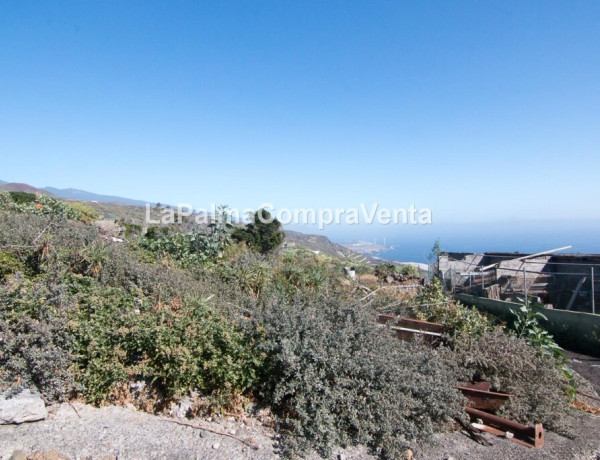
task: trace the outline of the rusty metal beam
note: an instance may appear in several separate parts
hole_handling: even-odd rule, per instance
[[[466,407],[466,412],[472,417],[481,419],[485,424],[504,433],[508,431],[514,434],[517,439],[531,446],[538,448],[542,447],[544,443],[544,432],[542,424],[537,424],[533,427],[525,425],[476,409],[470,407]]]
[[[484,410],[488,411],[489,410],[493,411],[497,409],[507,401],[512,396],[512,394],[489,391],[489,389],[482,389],[469,386],[456,386],[455,388],[461,391],[465,397],[469,400],[469,407],[476,409]]]

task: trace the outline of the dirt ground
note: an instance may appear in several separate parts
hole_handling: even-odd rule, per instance
[[[415,452],[415,459],[447,460],[451,458],[455,460],[504,460],[508,459],[523,460],[560,460],[600,460],[600,417],[582,414],[572,420],[577,436],[573,439],[569,439],[551,432],[545,431],[545,445],[540,449],[524,447],[506,439],[483,433],[484,438],[493,443],[491,446],[483,446],[470,439],[465,433],[459,432],[441,434],[436,436],[435,443],[423,447]]]
[[[600,392],[600,358],[597,358],[568,351],[566,351],[566,354],[569,359],[570,365],[572,368],[590,382],[594,387],[597,392]]]
[[[106,460],[111,459],[232,459],[278,459],[276,435],[254,418],[237,419],[226,417],[208,420],[189,421],[251,441],[256,450],[232,438],[165,421],[164,417],[137,411],[133,408],[113,406],[97,408],[77,403],[51,406],[47,420],[28,424],[0,426],[0,460],[8,460],[15,451],[21,450],[27,455],[40,451],[55,451],[70,459]],[[437,434],[433,441],[415,448],[413,453],[416,460],[493,460],[516,459],[520,460],[549,459],[600,460],[600,416],[578,411],[572,420],[575,436],[572,440],[546,430],[544,447],[537,449],[525,447],[506,439],[484,433],[481,435],[493,445],[487,446],[478,444],[462,431]],[[588,392],[600,389],[600,359],[568,352],[572,367],[589,381]],[[374,459],[363,446],[336,450],[332,458],[349,460]],[[600,408],[600,400],[588,399],[589,404]],[[313,453],[305,457],[310,460],[317,460],[319,456]]]
[[[242,421],[226,419],[211,422],[201,421],[203,425],[222,431],[234,433],[242,439],[252,439],[257,448],[253,449],[233,439],[168,422],[154,415],[136,411],[131,408],[114,406],[98,408],[75,403],[78,414],[67,403],[54,407],[48,419],[43,421],[15,426],[0,426],[0,459],[8,460],[15,451],[20,450],[29,455],[37,451],[55,451],[71,459],[183,459],[239,460],[246,459],[279,459],[276,449],[276,439],[271,431],[263,427],[255,420]],[[542,449],[528,448],[505,439],[483,434],[492,443],[491,447],[480,445],[461,432],[438,434],[432,443],[414,449],[414,459],[438,460],[495,459],[557,459],[598,460],[600,453],[600,417],[582,414],[574,420],[577,435],[575,439],[568,439],[551,432],[546,432],[545,445]],[[337,450],[332,458],[344,458],[348,460],[374,459],[363,446]],[[315,453],[305,457],[311,460],[319,458]]]
[[[138,411],[131,407],[110,406],[98,408],[78,403],[52,406],[47,420],[19,425],[0,425],[0,459],[8,460],[17,449],[28,455],[37,452],[56,452],[70,459],[113,460],[117,459],[146,460],[152,459],[193,460],[238,460],[278,459],[275,434],[253,418],[239,419],[224,417],[209,421],[205,420],[185,420],[194,424],[200,424],[211,429],[230,434],[251,442],[253,448],[229,437],[169,422],[166,418]],[[365,448],[355,447],[336,452],[336,457],[341,453],[349,460],[357,460],[369,457]],[[45,460],[60,460],[55,457],[41,457]],[[318,459],[315,454],[308,459]]]

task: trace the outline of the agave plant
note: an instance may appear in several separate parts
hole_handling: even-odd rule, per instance
[[[94,277],[98,277],[103,266],[109,260],[109,247],[104,241],[98,241],[87,247],[84,252],[83,257],[87,264],[86,274]]]

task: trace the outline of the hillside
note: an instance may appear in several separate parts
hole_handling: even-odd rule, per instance
[[[303,248],[316,252],[329,255],[338,259],[348,260],[352,263],[365,262],[373,265],[377,263],[377,259],[363,255],[332,242],[327,237],[322,235],[306,234],[294,231],[284,229],[286,236],[283,246],[285,248]],[[128,223],[140,225],[144,225],[146,216],[146,208],[143,206],[130,206],[117,203],[88,203],[89,206],[93,208],[102,216],[106,219],[122,219]],[[155,220],[160,217],[159,210],[154,206],[150,208],[151,218]]]
[[[83,201],[94,201],[106,203],[118,203],[133,206],[144,206],[148,201],[139,200],[116,196],[98,194],[82,190],[70,188],[62,189],[47,186],[42,189],[58,197],[68,199]]]
[[[294,231],[284,229],[286,236],[284,243],[284,247],[291,248],[295,247],[308,249],[314,252],[318,252],[332,256],[336,258],[346,259],[354,263],[362,262],[371,264],[375,264],[377,261],[369,256],[362,255],[343,246],[332,242],[329,238],[323,235],[306,234]]]
[[[2,181],[2,185],[0,185],[0,191],[11,192],[23,192],[35,194],[39,193],[40,194],[51,195],[53,194],[43,189],[39,189],[30,185],[23,183],[7,183]]]
[[[358,253],[338,244],[331,242],[328,237],[322,235],[306,234],[294,231],[284,229],[286,236],[283,246],[285,248],[302,248],[328,255],[355,263],[361,262],[368,263],[372,265],[381,262],[376,259]],[[146,216],[146,210],[145,206],[132,206],[115,203],[109,203],[98,202],[87,204],[96,210],[104,219],[122,219],[128,223],[140,225],[144,225]],[[155,220],[160,217],[159,210],[153,206],[150,209],[151,218]]]
[[[108,195],[104,195],[72,188],[61,189],[50,186],[39,188],[33,186],[25,183],[9,183],[0,179],[0,191],[18,191],[30,193],[39,193],[66,199],[82,201],[90,201],[104,203],[117,203],[132,206],[144,206],[149,201],[139,200],[118,196]]]
[[[79,201],[85,201],[101,215],[103,219],[122,219],[129,224],[144,225],[146,217],[146,201],[110,195],[103,195],[72,188],[61,189],[49,186],[39,189],[27,184],[15,183],[8,184],[0,180],[0,191],[21,191],[31,193],[40,193],[65,199]],[[366,253],[331,242],[327,236],[302,233],[284,229],[286,234],[286,239],[283,247],[294,248],[292,247],[304,248],[316,252],[347,260],[351,263],[366,263],[373,266],[380,264],[381,260]],[[161,216],[158,209],[152,203],[150,217],[155,220]]]

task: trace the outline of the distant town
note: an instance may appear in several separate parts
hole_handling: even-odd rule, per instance
[[[370,254],[382,252],[394,249],[392,246],[385,246],[385,239],[383,244],[379,244],[375,242],[360,241],[356,241],[342,244],[346,248],[361,254]]]

